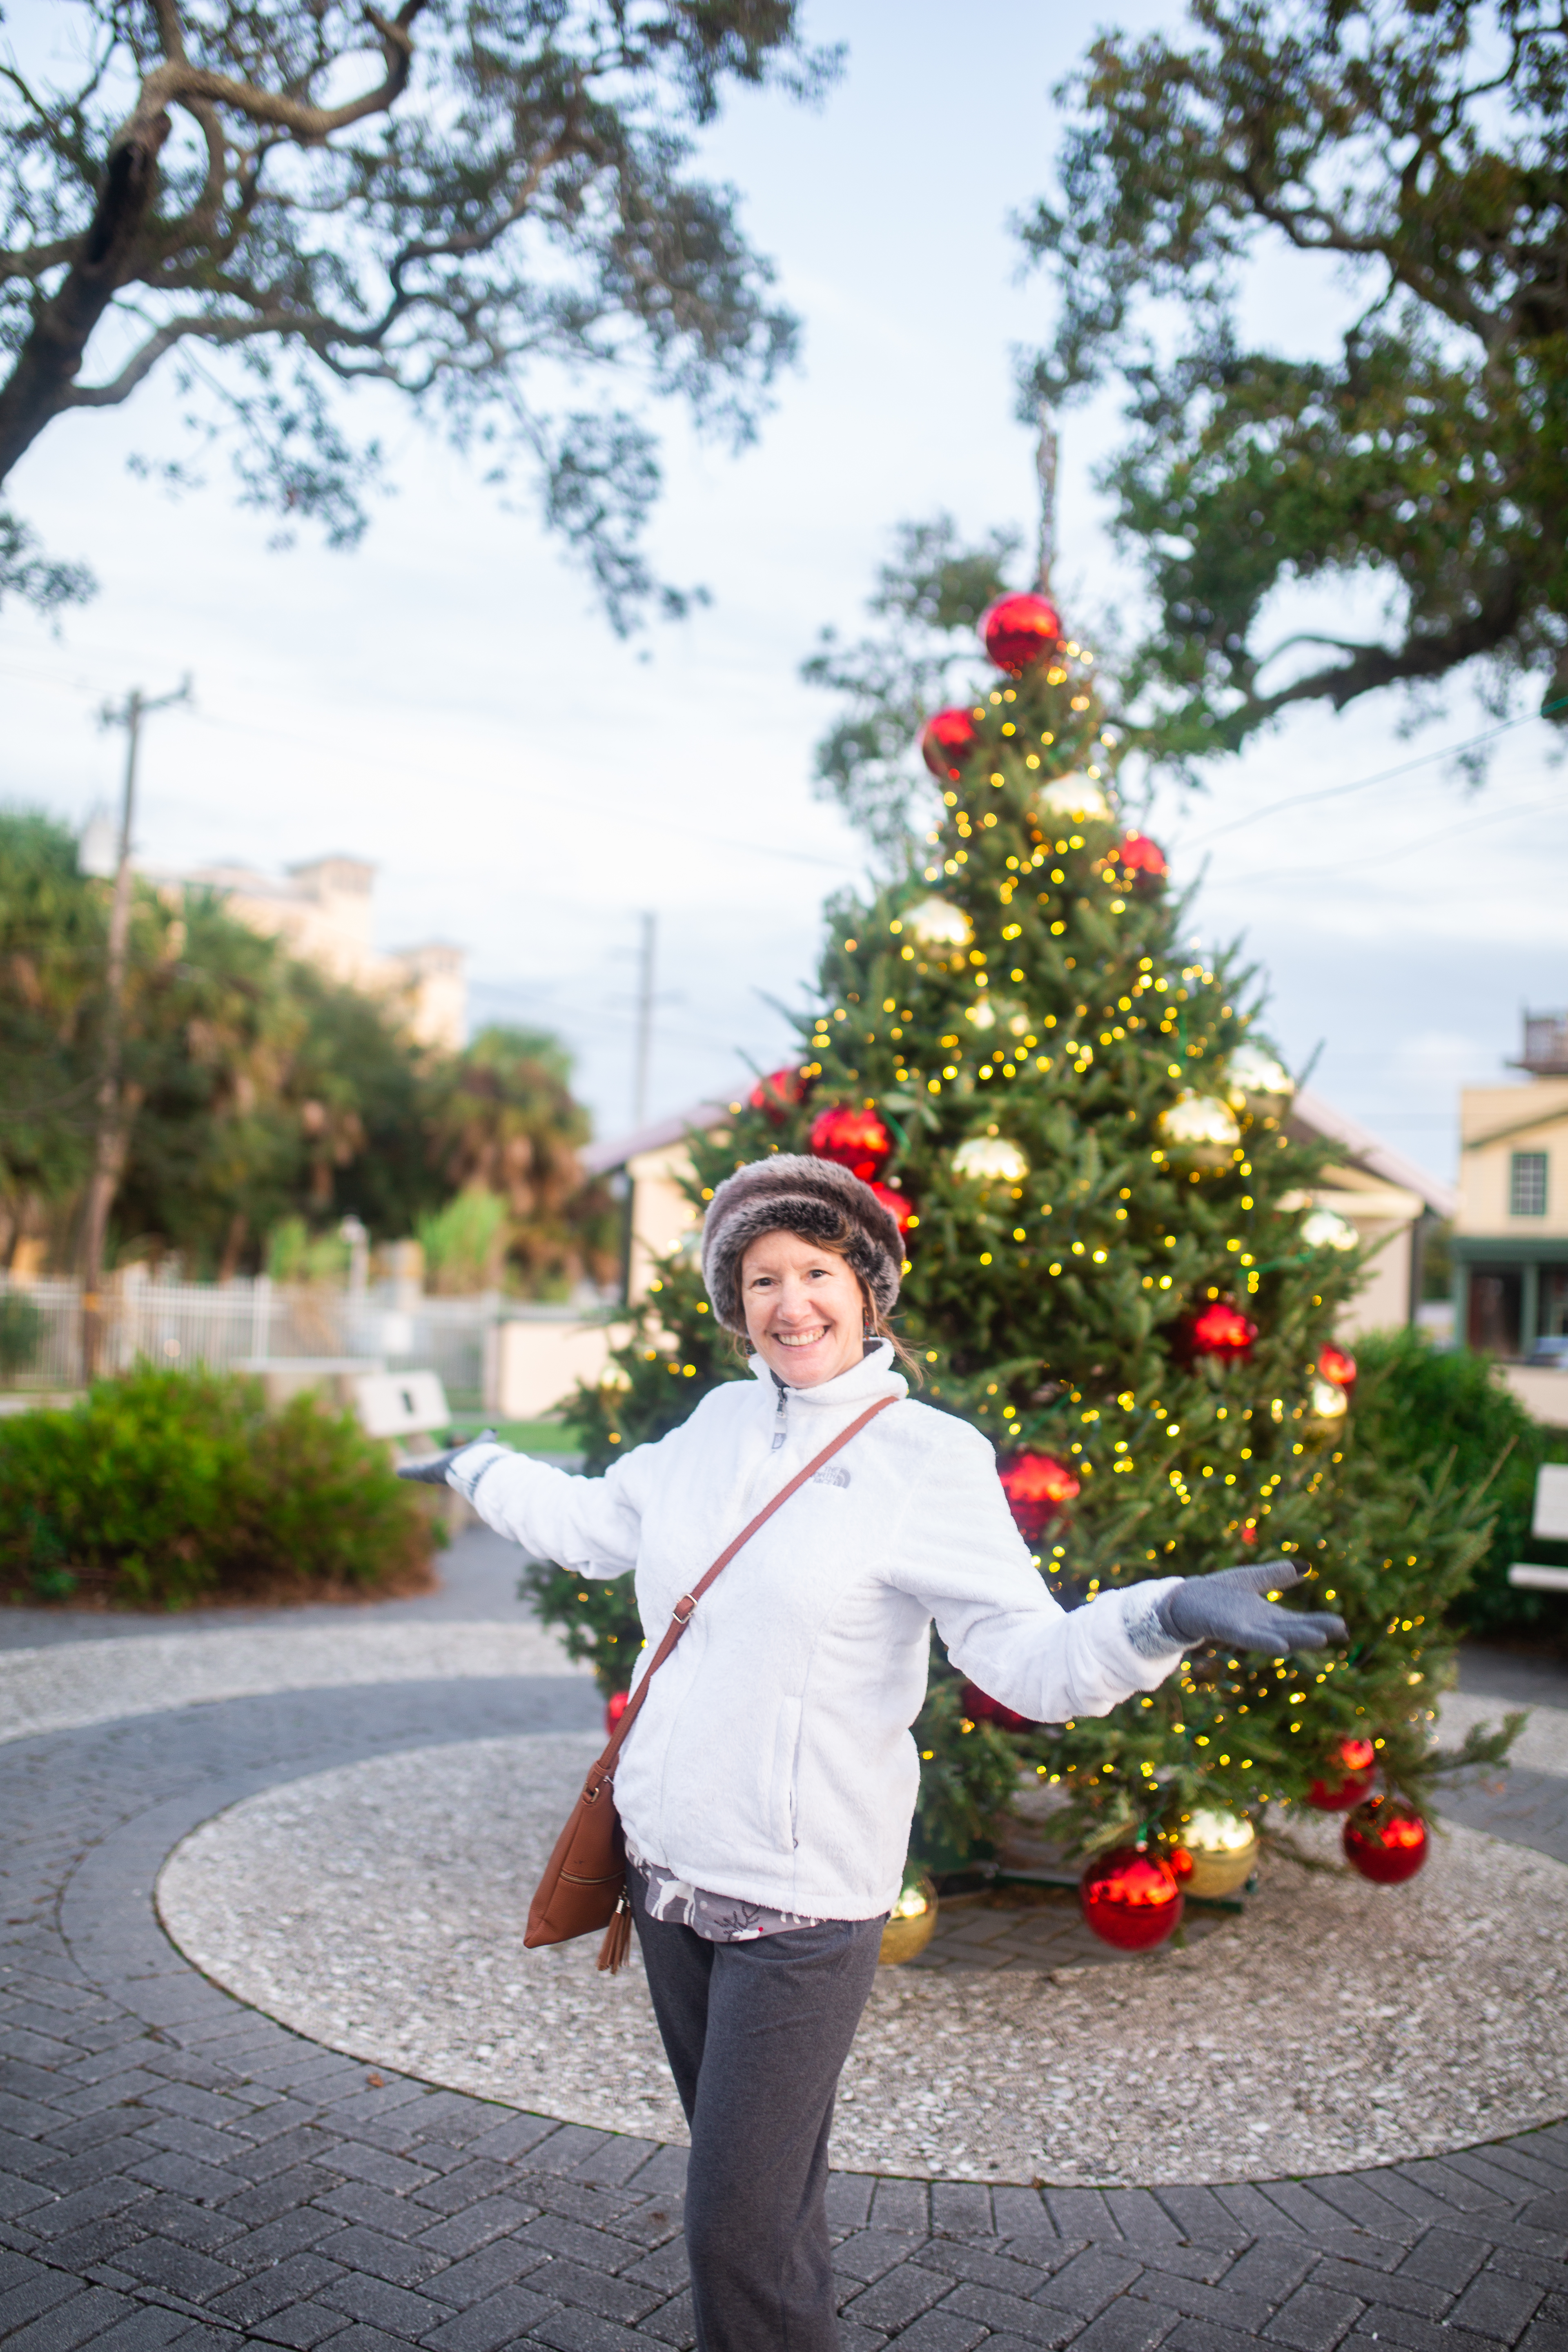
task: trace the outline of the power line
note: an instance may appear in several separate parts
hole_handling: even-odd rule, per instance
[[[605,804],[616,824],[709,843],[713,846],[774,860],[804,864],[844,875],[859,871],[854,860],[715,834],[705,826],[688,824],[619,802]],[[304,732],[222,717],[205,709],[194,713],[200,724],[217,730],[280,743],[321,749],[321,738]],[[84,685],[74,686],[0,658],[0,674],[10,674],[47,688],[80,703],[92,690]],[[377,752],[373,759],[378,773],[398,773],[427,784],[429,770],[387,760]],[[519,790],[507,786],[512,799],[524,804],[543,805],[558,797],[547,791]]]
[[[1331,879],[1370,864],[1385,866],[1404,861],[1457,835],[1494,824],[1529,816],[1544,809],[1561,806],[1563,794],[1559,792],[1543,800],[1505,809],[1492,809],[1410,844],[1401,849],[1383,849],[1323,867],[1281,866],[1224,878],[1226,887],[1248,887],[1273,880],[1285,879],[1294,881]]]
[[[1458,758],[1489,741],[1568,705],[1565,696],[1516,719],[1501,723],[1456,745],[1422,754],[1408,761],[1347,784],[1325,787],[1293,795],[1245,814],[1177,845],[1187,850],[1218,839],[1226,834],[1299,806],[1315,804],[1393,781],[1435,762]]]

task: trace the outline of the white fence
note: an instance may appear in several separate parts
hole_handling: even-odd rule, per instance
[[[455,1406],[480,1405],[490,1384],[486,1370],[493,1346],[489,1338],[502,1316],[500,1297],[399,1299],[389,1293],[274,1283],[266,1276],[216,1285],[151,1278],[139,1267],[106,1285],[106,1370],[126,1369],[140,1359],[175,1368],[200,1363],[221,1370],[276,1359],[356,1359],[370,1368],[425,1368],[438,1372]],[[0,1274],[0,1387],[47,1392],[78,1388],[82,1380],[80,1287],[72,1280],[18,1283]]]

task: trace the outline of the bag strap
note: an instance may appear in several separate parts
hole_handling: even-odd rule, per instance
[[[596,1791],[598,1784],[609,1776],[616,1756],[639,1712],[653,1676],[668,1658],[689,1623],[696,1606],[733,1558],[787,1500],[881,1412],[899,1400],[890,1395],[879,1399],[818,1453],[747,1523],[689,1592],[679,1596],[672,1612],[672,1619],[647,1669],[621,1715],[607,1746],[589,1774],[588,1788]]]

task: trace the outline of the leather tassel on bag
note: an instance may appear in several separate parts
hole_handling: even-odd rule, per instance
[[[624,1891],[605,1933],[598,1956],[597,1968],[600,1972],[618,1973],[628,1957],[632,1930],[632,1921],[629,1901]]]

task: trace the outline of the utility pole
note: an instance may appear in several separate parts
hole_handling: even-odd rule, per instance
[[[641,928],[633,1087],[633,1129],[639,1130],[646,1122],[650,1073],[655,999],[654,985],[657,915],[647,910],[640,917]],[[635,1213],[635,1186],[629,1165],[622,1171],[621,1292],[624,1302],[630,1305]]]
[[[657,915],[649,910],[641,916],[642,935],[640,947],[636,1059],[634,1084],[634,1125],[640,1129],[647,1119],[655,997],[654,985]]]
[[[1048,409],[1042,401],[1037,411],[1038,425],[1036,465],[1040,494],[1040,516],[1037,575],[1037,591],[1042,596],[1050,597],[1051,575],[1056,557],[1056,513],[1058,444]]]
[[[106,1327],[102,1298],[103,1257],[110,1210],[122,1173],[129,1137],[122,1087],[124,1003],[132,899],[132,851],[136,783],[142,722],[151,713],[191,700],[192,682],[188,676],[178,689],[153,699],[132,688],[121,708],[105,706],[100,717],[102,726],[124,726],[127,737],[118,859],[110,919],[102,1028],[102,1063],[98,1094],[94,1157],[80,1240],[83,1371],[89,1381],[100,1369]]]

